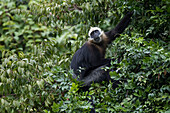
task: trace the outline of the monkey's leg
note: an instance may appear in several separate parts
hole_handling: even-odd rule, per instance
[[[89,86],[94,82],[95,83],[99,83],[103,81],[109,81],[111,79],[109,73],[109,71],[104,71],[106,70],[102,69],[106,67],[106,65],[102,66],[101,66],[95,69],[90,73],[89,72],[88,76],[85,77],[81,80],[79,80],[84,82],[84,86]]]

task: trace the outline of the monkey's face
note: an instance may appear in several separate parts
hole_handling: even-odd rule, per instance
[[[89,32],[89,40],[95,43],[100,43],[102,41],[102,37],[100,36],[102,36],[102,32],[100,28],[96,27],[91,27],[91,28]]]

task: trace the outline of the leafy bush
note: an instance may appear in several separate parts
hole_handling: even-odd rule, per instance
[[[55,31],[45,26],[40,23],[35,23],[35,21],[33,19],[34,16],[31,13],[27,8],[27,6],[23,5],[21,5],[17,7],[16,6],[15,2],[13,2],[9,0],[7,1],[5,0],[1,3],[2,5],[0,9],[1,10],[0,15],[0,23],[1,27],[0,36],[0,42],[1,46],[0,50],[10,50],[15,52],[22,51],[28,51],[30,50],[30,46],[32,46],[32,44],[38,44],[42,42],[48,37],[50,37],[50,33]],[[0,56],[1,58],[1,54]]]
[[[144,38],[137,34],[132,34],[132,37],[125,36],[127,35],[122,36],[115,41],[114,46],[115,47],[115,46],[120,48],[120,50],[115,49],[117,48],[111,49],[116,51],[114,52],[119,54],[121,49],[124,52],[122,61],[118,64],[115,62],[118,66],[117,70],[110,72],[110,74],[113,78],[121,81],[122,80],[126,79],[128,81],[122,84],[120,88],[117,89],[117,93],[124,94],[116,98],[119,98],[121,102],[120,109],[117,110],[119,111],[130,112],[134,111],[141,112],[161,112],[165,111],[169,109],[168,105],[169,101],[167,100],[169,97],[169,93],[168,95],[169,89],[169,78],[166,74],[170,72],[169,67],[170,64],[169,59],[169,55],[170,53],[162,47],[161,48],[161,43],[156,43],[151,40],[152,41],[145,41]]]
[[[92,107],[90,99],[92,100],[96,111],[99,112],[169,112],[169,78],[169,74],[170,54],[168,46],[169,30],[169,2],[165,0],[148,1],[144,0],[128,0],[115,0],[114,2],[109,0],[51,0],[32,0],[28,1],[24,0],[1,0],[0,3],[0,56],[1,60],[0,67],[0,112],[71,112],[89,112]],[[116,70],[111,71],[110,74],[113,79],[120,80],[122,84],[120,84],[118,88],[112,89],[112,83],[106,84],[92,84],[89,92],[78,92],[79,88],[79,83],[71,79],[72,72],[69,68],[70,61],[76,50],[82,46],[86,38],[90,26],[98,26],[106,31],[114,27],[127,11],[130,11],[134,9],[134,15],[131,24],[124,34],[115,40],[112,45],[110,45],[107,51],[107,57],[116,58],[121,57],[121,62],[119,63],[116,61],[112,63],[111,69],[115,69],[114,65],[117,65]]]

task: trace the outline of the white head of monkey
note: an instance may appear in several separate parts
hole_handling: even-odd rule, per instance
[[[100,43],[102,40],[102,36],[103,32],[100,28],[96,27],[91,27],[88,34],[89,38],[87,39],[95,43]]]

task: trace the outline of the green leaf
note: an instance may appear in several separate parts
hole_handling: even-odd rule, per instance
[[[19,107],[20,106],[20,102],[19,101],[15,101],[14,99],[13,104],[14,106]]]
[[[44,80],[39,80],[38,82],[37,80],[37,84],[41,90],[42,89],[44,88]]]

